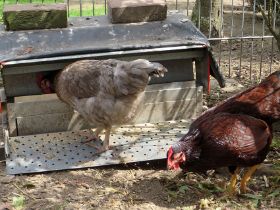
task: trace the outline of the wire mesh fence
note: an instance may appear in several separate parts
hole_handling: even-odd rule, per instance
[[[272,28],[277,31],[280,27],[280,8],[278,0],[186,0],[167,0],[168,10],[177,10],[187,15],[208,38],[212,46],[219,64],[225,76],[232,77],[249,81],[258,81],[271,72],[280,69],[280,55],[275,38],[271,34],[259,9],[261,5],[266,14],[269,8],[273,12]],[[0,17],[4,4],[41,3],[58,3],[67,2],[68,17],[83,16],[95,16],[107,14],[107,0],[0,0]]]

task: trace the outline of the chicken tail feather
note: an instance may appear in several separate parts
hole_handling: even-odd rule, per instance
[[[67,130],[70,131],[75,131],[80,130],[85,127],[86,122],[85,121],[84,119],[78,112],[74,111],[74,113],[68,125],[68,126]]]

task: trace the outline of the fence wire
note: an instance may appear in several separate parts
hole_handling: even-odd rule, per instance
[[[280,21],[279,0],[187,0],[167,0],[168,10],[177,10],[185,14],[191,19],[194,13],[196,3],[197,5],[198,20],[194,22],[200,30],[205,24],[205,16],[207,16],[208,22],[208,31],[203,31],[212,45],[219,64],[224,74],[229,77],[245,78],[254,81],[259,80],[273,71],[280,70],[280,54],[276,45],[276,41],[269,31],[263,18],[259,10],[259,5],[262,5],[264,10],[267,11],[267,5],[272,2],[273,20],[273,29],[279,29]],[[4,4],[41,3],[60,3],[67,2],[68,17],[83,16],[95,16],[107,14],[107,0],[0,0],[0,17]],[[208,5],[208,17],[205,13],[205,5]]]

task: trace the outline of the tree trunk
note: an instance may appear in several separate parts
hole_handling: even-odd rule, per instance
[[[269,0],[269,2],[268,6],[265,10],[263,5],[259,4],[257,6],[258,8],[261,12],[262,16],[264,19],[267,26],[271,33],[275,38],[277,42],[277,45],[280,53],[280,29],[277,27],[274,28],[274,21],[275,17],[277,20],[277,15],[279,15],[280,9],[280,5],[275,5],[278,7],[274,8],[273,5],[273,1],[271,0]]]
[[[209,34],[210,30],[211,30],[211,37],[219,37],[220,34],[222,37],[222,27],[221,20],[222,22],[221,15],[221,1],[219,0],[212,0],[212,2],[210,0],[196,0],[195,7],[194,5],[192,16],[192,21],[197,25],[195,26],[199,27],[203,34],[204,33],[208,38]],[[211,20],[211,29],[210,27],[210,13],[211,3],[212,3]],[[200,22],[199,19],[199,12],[200,14]],[[200,7],[200,12],[199,9],[199,5]]]

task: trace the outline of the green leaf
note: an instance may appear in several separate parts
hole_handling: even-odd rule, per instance
[[[25,200],[24,196],[20,196],[16,197],[13,197],[12,199],[12,203],[13,207],[17,210],[19,210],[23,209]]]
[[[181,193],[185,193],[189,188],[185,185],[179,187],[179,192]]]
[[[267,196],[269,197],[274,197],[280,194],[280,189],[278,189],[274,191]]]
[[[168,191],[168,194],[172,197],[176,198],[177,196],[177,192],[172,191]]]
[[[199,189],[204,190],[205,190],[204,186],[200,183],[199,182],[198,187]]]
[[[261,195],[247,194],[242,194],[246,197],[252,199],[258,200],[262,199],[262,196]]]

